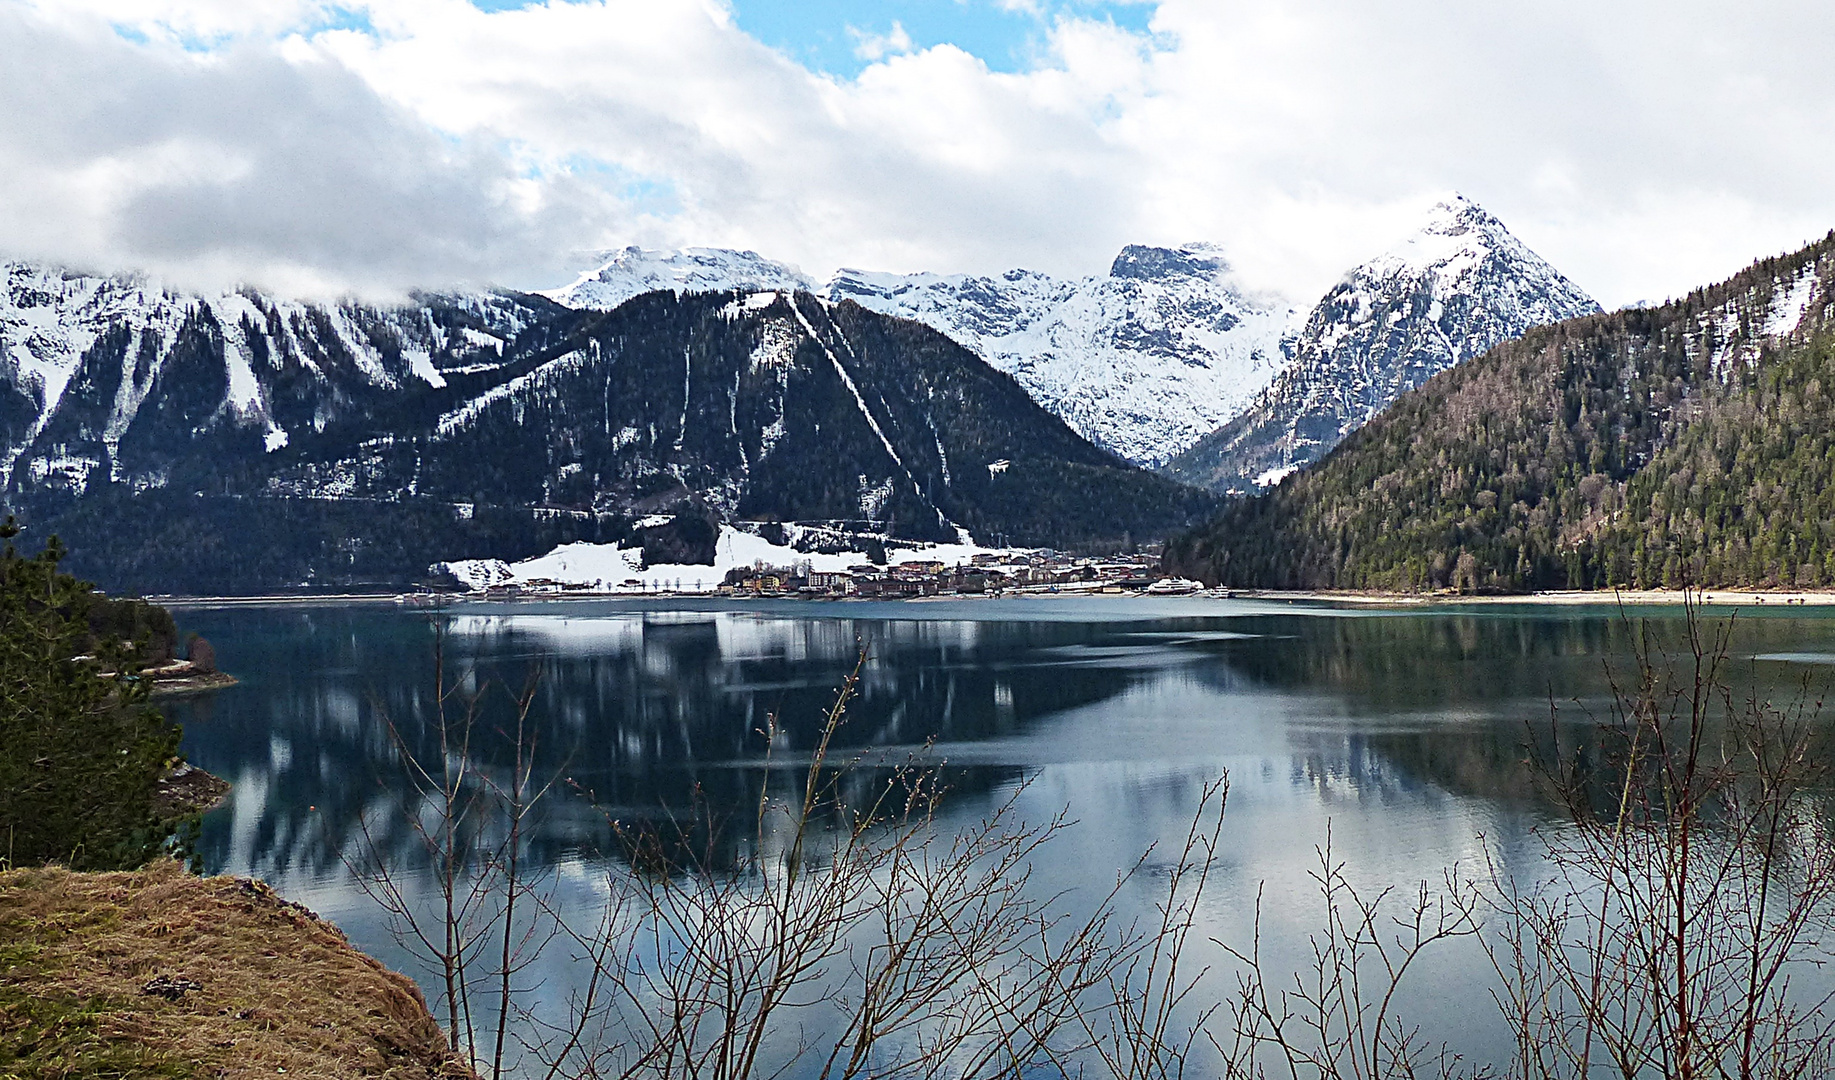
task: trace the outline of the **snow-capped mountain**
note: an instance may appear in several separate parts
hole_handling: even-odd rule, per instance
[[[1634,589],[1815,587],[1831,580],[1822,535],[1833,513],[1824,450],[1835,413],[1828,339],[1835,326],[1835,232],[1792,253],[1761,259],[1728,279],[1660,305],[1589,316],[1527,333],[1404,395],[1321,462],[1259,499],[1233,501],[1215,522],[1167,544],[1164,569],[1215,583],[1258,588],[1432,590]]]
[[[996,277],[880,274],[845,269],[828,282],[825,292],[833,300],[850,299],[877,311],[925,322],[972,349],[997,368],[1013,376],[1038,401],[1092,441],[1137,464],[1158,466],[1239,412],[1287,364],[1284,343],[1294,313],[1285,303],[1248,294],[1233,283],[1227,262],[1215,247],[1198,244],[1172,249],[1128,245],[1116,258],[1107,276],[1067,280],[1017,269]]]
[[[505,344],[561,308],[538,299],[495,294],[447,294],[397,308],[309,304],[273,299],[251,290],[208,296],[169,292],[133,275],[103,276],[65,272],[31,263],[7,262],[0,311],[0,476],[6,491],[59,488],[80,496],[95,478],[140,488],[165,484],[174,461],[206,442],[218,453],[262,455],[420,392],[446,388],[448,375],[476,375],[499,365]]]
[[[460,501],[479,488],[481,467],[489,463],[489,500],[514,505],[565,508],[633,517],[695,509],[726,520],[817,521],[926,540],[962,541],[965,530],[1047,544],[1098,536],[1122,537],[1130,528],[1187,519],[1210,504],[1188,489],[1124,465],[1082,439],[973,354],[926,327],[795,292],[685,294],[652,291],[516,359],[514,371],[481,393],[447,398],[438,414],[394,425],[386,437],[354,441],[271,471],[266,491],[294,495],[348,494],[386,499],[406,490]],[[1059,497],[1074,486],[1076,502]]]
[[[1500,221],[1466,198],[1455,196],[1433,207],[1425,227],[1398,248],[1352,269],[1310,312],[1299,335],[1292,363],[1238,416],[1172,460],[1163,471],[1179,480],[1223,491],[1252,491],[1272,484],[1317,459],[1401,395],[1436,374],[1538,326],[1599,312],[1597,303],[1507,231]]]
[[[747,252],[700,248],[668,253],[629,247],[601,261],[570,286],[543,294],[570,307],[610,310],[634,296],[661,288],[680,293],[803,289],[932,326],[1012,376],[1040,403],[1093,442],[1136,464],[1157,466],[1237,413],[1286,365],[1283,337],[1290,332],[1294,311],[1277,300],[1251,296],[1237,287],[1219,250],[1195,243],[1178,249],[1129,246],[1117,256],[1107,276],[1067,280],[1019,268],[997,276],[878,273],[844,268],[820,287],[790,266]]]
[[[1592,301],[1470,200],[1456,196],[1436,206],[1418,234],[1395,250],[1355,268],[1301,320],[1289,303],[1241,288],[1219,249],[1203,243],[1167,248],[1128,245],[1105,275],[1071,280],[1020,268],[996,276],[882,273],[844,268],[819,286],[794,268],[752,253],[699,248],[670,253],[628,248],[600,261],[573,284],[545,295],[570,307],[608,310],[645,291],[805,290],[932,326],[1012,376],[1041,404],[1091,441],[1138,465],[1167,468],[1180,479],[1225,490],[1253,490],[1316,458],[1407,388],[1535,325],[1598,310]]]
[[[817,285],[794,268],[763,257],[754,252],[709,248],[690,248],[673,252],[630,247],[603,255],[573,283],[541,294],[571,308],[610,310],[641,294],[665,289],[680,294],[695,293],[781,291],[817,292]]]
[[[1052,546],[1162,535],[1207,516],[1216,499],[1117,461],[1032,401],[1018,384],[931,328],[804,292],[651,290],[602,315],[511,292],[425,295],[397,307],[286,302],[252,290],[205,296],[167,291],[135,277],[97,277],[13,262],[0,303],[0,420],[7,510],[70,543],[73,569],[112,587],[236,591],[305,582],[408,581],[438,560],[535,556],[562,542],[624,542],[657,513],[691,522],[684,537],[717,521],[819,522],[838,544],[876,536],[959,542],[968,535]]]
[[[397,306],[295,303],[248,289],[212,296],[179,293],[131,276],[81,275],[27,263],[0,263],[0,498],[36,527],[59,530],[98,578],[132,564],[141,587],[181,580],[207,549],[215,570],[234,562],[249,581],[400,579],[439,559],[536,556],[559,542],[623,542],[636,522],[660,511],[759,521],[827,521],[854,534],[954,540],[963,528],[988,541],[1058,545],[1159,536],[1209,511],[1215,499],[1116,461],[1159,462],[1224,420],[1229,423],[1174,462],[1177,478],[1238,489],[1311,459],[1410,386],[1536,324],[1597,308],[1475,205],[1455,200],[1403,249],[1351,271],[1295,332],[1288,308],[1238,288],[1216,249],[1126,247],[1104,277],[1065,281],[1019,269],[997,277],[839,273],[817,290],[796,269],[745,251],[617,252],[553,294],[425,293]]]

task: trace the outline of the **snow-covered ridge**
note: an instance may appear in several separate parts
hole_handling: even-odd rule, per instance
[[[692,248],[671,252],[629,247],[602,255],[594,267],[581,273],[572,284],[540,294],[569,307],[608,311],[634,297],[651,291],[668,290],[678,293],[784,291],[816,291],[816,283],[792,267],[763,257],[754,252],[707,248]]]
[[[1237,286],[1218,248],[1197,243],[1174,249],[1128,246],[1117,256],[1107,276],[1067,280],[1017,268],[996,277],[926,274],[894,275],[843,269],[824,290],[831,300],[851,299],[870,309],[930,324],[1013,377],[1040,403],[1090,440],[1139,465],[1159,465],[1237,413],[1288,362],[1284,344],[1295,312],[1282,302],[1253,296]]]
[[[1594,302],[1470,200],[1455,194],[1432,208],[1415,236],[1352,270],[1307,313],[1239,286],[1221,249],[1201,242],[1170,248],[1130,245],[1118,253],[1107,274],[1070,280],[1019,268],[995,276],[841,270],[820,287],[791,267],[751,253],[698,248],[674,253],[624,249],[551,297],[571,306],[607,308],[648,290],[705,291],[804,290],[930,325],[1011,376],[1038,402],[1090,440],[1137,464],[1161,468],[1238,418],[1257,412],[1305,413],[1313,418],[1276,435],[1290,445],[1237,479],[1273,477],[1305,464],[1420,380],[1538,325],[1597,310]]]
[[[514,305],[491,294],[457,294],[427,299],[489,320],[494,332],[440,324],[424,303],[379,309],[353,303],[318,305],[266,296],[251,289],[208,295],[174,293],[137,275],[87,275],[29,262],[3,262],[4,290],[0,292],[0,392],[6,395],[0,484],[12,481],[29,449],[38,462],[23,472],[36,482],[65,477],[79,494],[97,466],[113,480],[125,480],[119,450],[150,396],[169,395],[177,382],[193,394],[221,385],[221,398],[190,421],[196,426],[244,429],[269,453],[287,446],[301,430],[321,427],[329,415],[308,405],[304,415],[284,416],[275,394],[282,384],[298,399],[304,384],[321,386],[329,400],[361,387],[390,395],[413,385],[442,388],[447,380],[432,358],[442,350],[492,355],[527,324]],[[178,347],[188,333],[209,359]],[[78,460],[89,463],[81,470],[55,463]],[[189,356],[182,371],[172,367],[181,354]],[[33,418],[21,425],[16,418],[28,410]]]
[[[1172,462],[1167,471],[1180,479],[1224,490],[1248,490],[1268,486],[1317,459],[1400,396],[1442,370],[1477,356],[1536,327],[1600,311],[1598,304],[1515,237],[1496,218],[1465,197],[1454,195],[1434,206],[1419,231],[1400,245],[1350,270],[1311,310],[1295,342],[1294,361],[1236,419]]]
[[[1091,441],[1139,464],[1159,464],[1239,411],[1287,362],[1283,344],[1295,312],[1282,302],[1251,296],[1236,286],[1219,248],[1193,243],[1176,249],[1129,246],[1117,256],[1108,275],[1069,280],[1018,268],[997,276],[880,273],[844,268],[820,286],[789,266],[751,253],[699,248],[670,253],[626,248],[547,296],[569,306],[606,310],[646,291],[812,291],[835,303],[848,298],[874,311],[924,322],[974,351],[996,368],[1013,376],[1038,401]]]
[[[1595,301],[1510,233],[1498,219],[1461,195],[1435,204],[1421,229],[1401,245],[1351,270],[1313,310],[1298,339],[1298,354],[1304,359],[1320,359],[1335,367],[1376,375],[1385,359],[1405,359],[1404,381],[1422,371],[1417,383],[1441,368],[1467,360],[1533,327],[1600,311]]]

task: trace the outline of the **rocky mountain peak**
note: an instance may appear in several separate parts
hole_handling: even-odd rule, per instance
[[[1547,264],[1509,232],[1502,222],[1482,207],[1463,196],[1455,194],[1432,205],[1415,232],[1399,244],[1349,271],[1346,281],[1430,272],[1450,286],[1459,275],[1493,258],[1510,260],[1540,277]]]
[[[1126,245],[1111,264],[1109,277],[1149,280],[1177,277],[1213,279],[1231,269],[1219,248],[1206,244],[1189,244],[1176,249],[1138,245]]]
[[[832,300],[851,299],[870,309],[925,323],[964,345],[1019,382],[1034,399],[1092,442],[1138,465],[1157,466],[1238,412],[1284,365],[1292,312],[1285,305],[1239,293],[1223,274],[1228,265],[1217,250],[1204,244],[1173,249],[1143,246],[1124,247],[1108,275],[1072,279],[1018,269],[998,276],[842,273],[831,280],[825,294]]]
[[[1292,362],[1244,412],[1166,466],[1177,478],[1221,490],[1250,491],[1270,485],[1323,456],[1343,437],[1438,372],[1479,355],[1538,326],[1600,311],[1598,305],[1473,201],[1456,195],[1432,207],[1418,231],[1394,248],[1350,270],[1311,310],[1298,337]]]
[[[1492,230],[1503,230],[1502,222],[1474,201],[1457,192],[1452,192],[1431,207],[1421,228],[1421,232],[1436,233],[1457,233],[1473,229]]]

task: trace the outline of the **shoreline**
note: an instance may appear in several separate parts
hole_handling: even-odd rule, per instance
[[[235,676],[221,672],[208,672],[153,679],[149,697],[155,700],[199,694],[238,685],[239,681]]]
[[[432,607],[441,594],[400,592],[385,593],[355,593],[333,594],[305,593],[278,593],[247,596],[204,596],[159,594],[143,597],[148,601],[170,609],[205,607],[264,606],[290,605],[295,606],[409,606]],[[451,594],[458,597],[469,597],[469,594]]]
[[[231,794],[232,784],[197,766],[185,762],[166,771],[156,783],[154,795],[154,811],[164,820],[173,820],[208,813],[223,804]]]
[[[1309,601],[1384,607],[1491,606],[1569,606],[1578,607],[1623,606],[1679,606],[1689,602],[1712,607],[1765,607],[1783,610],[1795,607],[1835,607],[1835,591],[1726,589],[1707,590],[1626,590],[1612,591],[1554,590],[1534,593],[1477,595],[1389,593],[1311,590],[1235,590],[1234,598],[1268,601]]]
[[[428,610],[466,604],[504,604],[638,600],[723,600],[738,603],[777,601],[867,603],[924,603],[1013,599],[1145,599],[1165,601],[1252,600],[1266,602],[1316,603],[1391,608],[1531,606],[1680,606],[1686,602],[1715,607],[1761,607],[1774,609],[1835,607],[1835,590],[1768,590],[1748,589],[1583,591],[1563,590],[1515,594],[1398,593],[1324,590],[1281,590],[1231,589],[1227,598],[1208,591],[1186,594],[1148,594],[1140,591],[1112,592],[1090,589],[1056,591],[952,594],[906,597],[732,595],[710,592],[532,592],[511,596],[487,596],[481,593],[430,594],[424,593],[281,594],[250,596],[165,596],[148,598],[169,608],[269,607],[274,606],[398,607]]]

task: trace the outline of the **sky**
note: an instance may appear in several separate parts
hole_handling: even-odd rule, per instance
[[[1243,285],[1308,304],[1350,267],[1404,238],[1435,200],[1455,190],[1471,198],[1608,307],[1673,297],[1835,229],[1835,5],[1797,0],[1513,0],[261,0],[0,0],[0,254],[104,271],[139,269],[180,287],[218,288],[246,282],[298,296],[397,296],[409,288],[457,285],[560,286],[601,251],[626,245],[750,248],[819,277],[835,269],[995,273],[1018,266],[1064,275],[1102,274],[1122,244],[1221,243]]]

